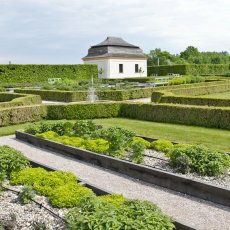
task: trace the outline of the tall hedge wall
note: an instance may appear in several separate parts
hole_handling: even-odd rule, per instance
[[[46,106],[47,110],[47,119],[85,119],[104,118],[115,117],[119,116],[120,110],[120,104],[118,103],[79,103],[81,104],[60,105],[48,105]]]
[[[47,78],[67,78],[75,80],[88,79],[92,76],[97,77],[98,72],[97,65],[78,64],[76,65],[34,65],[36,64],[30,65],[17,65],[12,64],[8,65],[0,65],[0,84],[8,84],[9,86],[15,83],[20,84],[31,85],[36,85],[36,83],[47,82]]]
[[[169,73],[179,74],[182,75],[222,75],[226,74],[230,72],[230,65],[228,64],[195,64],[191,65],[171,65],[153,66],[149,66],[148,69],[148,76],[156,74],[160,76],[163,76],[168,74]]]
[[[5,126],[9,125],[22,123],[27,122],[37,121],[42,119],[42,118],[46,116],[46,109],[44,106],[40,105],[35,105],[37,106],[24,106],[18,107],[6,108],[0,109],[0,126]]]
[[[209,127],[226,129],[230,129],[230,108],[207,107],[197,106],[176,105],[170,104],[152,104],[130,103],[122,103],[121,106],[121,117],[131,118],[140,120],[144,120],[157,122],[172,123],[190,125]]]

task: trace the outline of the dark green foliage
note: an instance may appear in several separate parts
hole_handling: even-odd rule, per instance
[[[1,83],[6,85],[11,86],[15,84],[20,85],[34,85],[38,84],[42,82],[47,82],[48,78],[60,78],[64,79],[65,78],[75,80],[90,79],[92,76],[97,77],[98,71],[96,65],[79,64],[77,65],[14,65],[0,65],[0,79]]]
[[[230,108],[225,108],[198,106],[175,105],[171,104],[152,104],[130,103],[121,104],[121,117],[132,118],[142,120],[152,121],[159,122],[180,124],[193,125],[208,127],[220,128],[225,129],[230,129]]]
[[[47,119],[53,119],[57,120],[66,119],[75,119],[82,120],[86,119],[103,118],[116,117],[118,116],[120,111],[120,107],[119,103],[86,103],[82,104],[61,105],[47,105]]]
[[[102,138],[108,141],[109,143],[109,153],[110,155],[115,157],[122,158],[124,157],[126,153],[125,150],[126,148],[130,147],[131,143],[132,143],[132,139],[135,135],[135,133],[126,129],[119,127],[109,127],[111,128],[103,129],[99,130],[91,135],[93,139],[94,138]]]
[[[78,120],[80,121],[76,121],[73,127],[74,131],[74,134],[81,137],[87,135],[91,135],[91,133],[97,130],[97,127],[95,123],[91,120]]]
[[[18,198],[21,204],[25,205],[26,204],[30,203],[35,196],[35,193],[32,187],[33,186],[29,186],[25,185],[21,192],[19,194]]]
[[[30,164],[26,157],[20,152],[8,146],[0,146],[0,173],[4,173],[7,177],[8,176],[12,173],[10,172],[16,172],[28,167]]]
[[[83,198],[77,207],[70,211],[66,216],[68,223],[68,228],[73,229],[86,230],[95,229],[108,230],[106,229],[115,230],[121,230],[125,229],[130,230],[134,229],[153,230],[161,230],[163,229],[168,230],[172,230],[174,226],[171,219],[162,213],[160,209],[155,205],[148,201],[128,200],[124,202],[119,205],[115,205],[111,202],[106,202],[95,197],[93,196]]]
[[[183,75],[223,75],[227,73],[229,73],[230,67],[230,65],[228,64],[200,64],[195,65],[191,64],[192,65],[171,65],[153,66],[149,66],[148,69],[148,75],[156,74],[160,76],[164,76],[168,74],[169,73],[171,73]]]
[[[183,173],[191,172],[195,172],[201,175],[216,176],[223,174],[227,172],[227,168],[230,167],[230,157],[228,154],[214,150],[208,148],[200,145],[183,147],[174,145],[174,148],[171,148],[168,154],[168,155],[170,159],[170,164],[174,167],[179,171]]]
[[[139,164],[143,163],[144,159],[143,153],[144,154],[145,147],[144,143],[140,142],[133,142],[131,146],[132,152],[132,153],[131,157],[130,157],[133,162]]]
[[[30,124],[27,128],[26,126],[25,132],[26,132],[33,135],[38,134],[44,133],[49,131],[53,131],[59,135],[60,136],[65,135],[69,135],[73,133],[73,126],[71,122],[67,122],[59,121],[61,122],[56,122],[52,124],[46,123],[47,122],[34,123]]]

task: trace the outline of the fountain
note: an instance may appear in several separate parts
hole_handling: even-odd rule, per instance
[[[93,81],[93,77],[91,77],[91,84],[92,86],[88,89],[87,100],[88,101],[92,103],[96,101],[97,99],[98,101],[98,96],[96,94],[96,90],[93,86],[94,82]]]

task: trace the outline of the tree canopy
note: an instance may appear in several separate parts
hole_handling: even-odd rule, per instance
[[[184,51],[180,52],[180,54],[171,54],[171,53],[167,51],[163,51],[159,48],[153,49],[155,50],[150,50],[149,54],[146,54],[148,58],[148,64],[149,66],[158,65],[163,65],[184,64],[230,64],[230,55],[227,51],[217,52],[200,52],[197,47],[192,46],[188,46]]]

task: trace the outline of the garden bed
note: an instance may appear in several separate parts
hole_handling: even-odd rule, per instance
[[[204,199],[218,203],[223,205],[230,206],[230,202],[229,198],[230,194],[230,190],[212,185],[207,183],[203,183],[192,179],[189,179],[184,176],[172,173],[157,169],[144,166],[121,160],[108,156],[103,155],[73,147],[65,145],[52,141],[43,139],[23,132],[17,131],[16,133],[16,137],[21,140],[26,141],[32,144],[40,147],[57,151],[62,154],[70,156],[89,163],[95,164],[108,169],[119,172],[138,179],[154,184],[181,192],[187,194]]]

